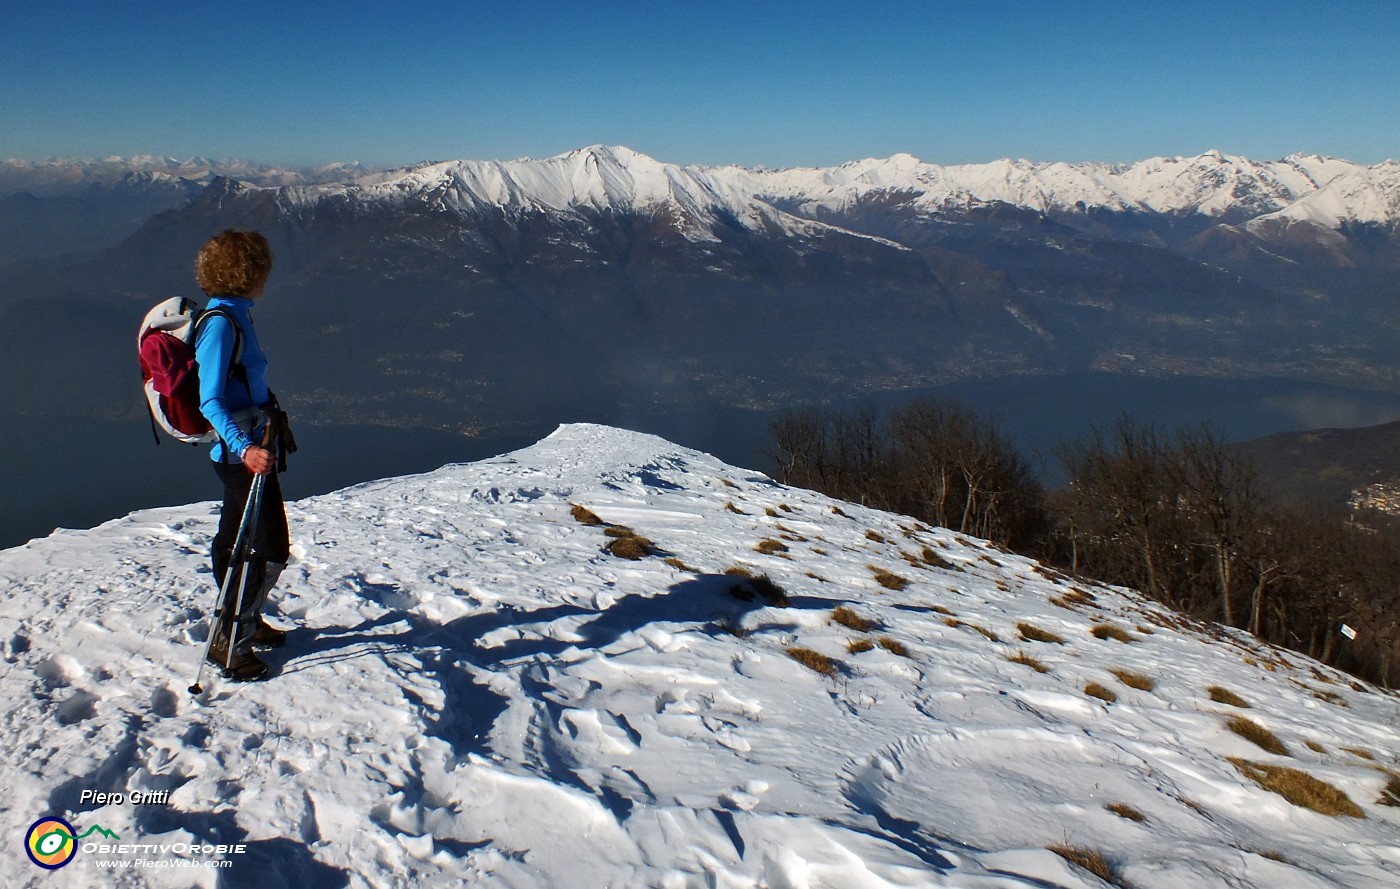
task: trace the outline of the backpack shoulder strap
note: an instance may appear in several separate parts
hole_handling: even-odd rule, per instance
[[[195,320],[192,339],[197,342],[200,326],[212,317],[224,317],[233,327],[235,341],[230,363],[230,376],[236,377],[246,386],[248,385],[247,372],[241,361],[243,346],[243,335],[242,330],[235,317],[225,309],[219,308],[203,310]]]

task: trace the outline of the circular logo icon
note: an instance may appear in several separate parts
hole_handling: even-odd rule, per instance
[[[62,819],[55,817],[45,817],[35,822],[29,829],[25,838],[25,847],[31,861],[40,867],[52,870],[60,868],[70,862],[76,853],[75,831],[71,825]]]

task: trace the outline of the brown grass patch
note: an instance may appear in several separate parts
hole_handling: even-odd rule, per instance
[[[655,552],[653,543],[648,539],[629,531],[627,535],[615,537],[607,547],[608,551],[615,556],[630,560],[639,560],[651,555]]]
[[[757,575],[745,568],[734,566],[723,572],[727,575],[741,578],[744,582],[730,587],[730,594],[743,601],[752,601],[756,598],[760,598],[768,605],[775,607],[790,607],[790,599],[782,587],[765,574]]]
[[[925,564],[931,567],[947,570],[955,570],[956,566],[942,556],[930,546],[925,545],[921,549],[919,555],[920,560]]]
[[[780,517],[779,512],[775,508],[771,507],[765,507],[765,516],[776,518]]]
[[[1016,654],[1008,657],[1008,661],[1028,666],[1039,673],[1047,673],[1049,669],[1041,661],[1034,657],[1018,650]]]
[[[807,648],[794,646],[786,649],[788,656],[819,673],[826,676],[831,676],[837,674],[839,667],[838,662],[828,656]]]
[[[885,543],[886,539],[882,534],[872,529],[867,529],[864,536],[869,540],[880,543]]]
[[[877,583],[888,589],[896,591],[902,591],[907,587],[908,583],[907,579],[886,570],[873,565],[867,565],[867,568],[872,572]]]
[[[1365,818],[1365,813],[1343,791],[1298,769],[1259,763],[1233,757],[1228,760],[1243,774],[1264,789],[1279,794],[1292,804],[1326,815]]]
[[[848,652],[852,654],[857,654],[869,651],[874,649],[875,643],[868,639],[854,639],[849,642],[847,646]]]
[[[1315,741],[1309,740],[1304,743],[1311,750],[1320,754],[1326,754],[1327,750],[1323,745]]]
[[[1108,703],[1112,703],[1116,702],[1118,696],[1115,692],[1105,686],[1095,682],[1089,682],[1084,689],[1085,694],[1099,699]]]
[[[740,487],[728,478],[722,478],[721,480],[724,485],[729,488],[736,489]]]
[[[906,647],[900,641],[888,636],[882,636],[877,640],[880,647],[895,655],[907,658],[911,658],[912,656]]]
[[[1090,632],[1095,637],[1102,640],[1113,639],[1125,643],[1132,643],[1138,640],[1129,632],[1115,625],[1103,623],[1093,625]]]
[[[930,605],[930,610],[934,611],[934,612],[950,616],[954,616],[954,612],[944,606],[938,604]]]
[[[1207,690],[1211,700],[1218,703],[1221,703],[1240,708],[1250,708],[1250,704],[1233,692],[1221,686],[1210,686]]]
[[[589,509],[580,504],[572,504],[571,515],[578,522],[586,526],[596,526],[605,524],[603,520]]]
[[[677,557],[667,557],[664,561],[666,564],[680,571],[691,573],[699,573],[696,569],[692,568]]]
[[[1375,761],[1375,756],[1368,750],[1357,748],[1344,747],[1343,750],[1357,757],[1370,761]]]
[[[1377,801],[1377,804],[1392,807],[1400,807],[1400,775],[1393,772],[1387,772],[1389,779],[1387,784]]]
[[[1092,874],[1105,882],[1115,886],[1120,885],[1115,869],[1099,851],[1063,844],[1045,847],[1072,864]]]
[[[1150,692],[1155,689],[1155,680],[1144,674],[1124,669],[1113,669],[1109,671],[1122,683],[1127,686],[1138,690]]]
[[[1123,803],[1115,803],[1107,803],[1104,808],[1113,813],[1125,819],[1140,823],[1144,822],[1146,819],[1142,813],[1133,807]]]
[[[748,515],[748,514],[736,506],[733,501],[727,501],[725,505],[725,510],[738,515]]]
[[[957,629],[966,627],[976,631],[991,641],[999,643],[1001,641],[998,635],[994,632],[977,624],[965,622],[955,617],[949,617],[944,620],[944,624],[951,628]]]
[[[837,506],[831,506],[831,514],[843,517],[848,517],[846,513]]]
[[[1044,630],[1032,624],[1025,622],[1016,624],[1022,640],[1056,644],[1064,644],[1066,640],[1062,637],[1052,632]]]
[[[839,606],[832,613],[831,620],[833,622],[859,632],[869,632],[876,626],[874,622],[862,617],[846,606]]]
[[[780,541],[769,538],[764,538],[753,548],[761,554],[770,555],[788,552],[789,548]]]
[[[1225,724],[1229,730],[1242,737],[1264,750],[1277,755],[1292,755],[1286,745],[1271,731],[1258,723],[1241,716],[1234,716]]]
[[[1343,696],[1337,693],[1325,690],[1310,689],[1313,697],[1335,706],[1348,707],[1350,706]]]
[[[1077,587],[1072,587],[1070,590],[1060,595],[1050,597],[1048,601],[1052,604],[1070,610],[1075,610],[1082,605],[1086,607],[1095,605],[1097,600],[1093,595]]]

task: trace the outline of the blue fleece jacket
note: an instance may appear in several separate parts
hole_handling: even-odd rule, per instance
[[[215,462],[237,462],[253,441],[257,431],[250,422],[238,423],[239,415],[247,416],[249,409],[263,406],[272,399],[266,381],[267,359],[260,345],[250,313],[254,301],[245,297],[219,296],[209,300],[206,310],[219,308],[227,311],[234,321],[222,316],[215,316],[200,324],[195,346],[195,356],[199,371],[200,389],[200,409],[221,439],[214,444],[211,456]],[[231,371],[236,340],[234,322],[242,333],[242,350],[240,362],[246,371],[247,385]],[[260,414],[256,423],[263,422]]]

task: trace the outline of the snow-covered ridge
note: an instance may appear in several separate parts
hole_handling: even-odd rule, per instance
[[[702,216],[717,208],[739,215],[755,204],[782,206],[805,218],[845,212],[872,198],[896,196],[919,212],[935,214],[1002,202],[1038,212],[1082,212],[1087,210],[1238,217],[1237,222],[1269,214],[1296,212],[1314,223],[1334,227],[1349,221],[1392,223],[1400,218],[1400,165],[1389,162],[1370,167],[1306,154],[1264,163],[1212,151],[1196,157],[1156,158],[1129,165],[1050,163],[1004,160],[983,164],[945,166],[925,163],[909,155],[852,162],[836,167],[774,170],[671,165],[623,147],[593,146],[546,159],[444,162],[360,177],[350,186],[329,183],[298,192],[303,200],[347,189],[371,200],[391,200],[426,194],[440,195],[443,205],[459,209],[505,206],[561,211],[575,208],[643,210],[669,204],[689,216]]]
[[[648,435],[575,424],[522,451],[418,476],[380,481],[290,504],[295,559],[275,597],[276,621],[294,628],[265,685],[214,684],[200,700],[186,695],[211,595],[205,554],[217,520],[215,503],[144,511],[89,531],[65,532],[0,553],[0,777],[7,789],[0,830],[18,839],[37,818],[59,816],[82,832],[98,826],[140,846],[244,844],[231,872],[146,866],[114,875],[100,861],[169,855],[77,853],[64,885],[185,886],[245,885],[462,886],[974,887],[981,889],[1102,886],[1045,847],[1060,843],[1097,850],[1137,889],[1391,887],[1400,864],[1400,809],[1378,804],[1400,767],[1400,701],[1327,668],[1236,634],[1193,627],[1126,591],[1079,584],[1032,562],[949,532],[796,489]],[[1361,815],[1330,817],[1293,805],[1249,779],[1229,758],[1303,770],[1349,795]],[[54,878],[19,854],[0,858],[5,886],[49,886]],[[656,554],[632,562],[607,550],[620,525],[652,540]],[[1226,727],[1242,716],[1275,732],[1289,753],[1267,753]],[[168,805],[82,801],[82,792],[169,791]],[[768,575],[786,601],[731,573]],[[1212,701],[1212,685],[1235,692],[1250,708]],[[1021,624],[1061,639],[1029,642]]]
[[[1191,157],[1153,158],[1129,165],[1001,160],[981,164],[945,165],[926,163],[908,154],[850,162],[836,167],[771,170],[664,163],[628,148],[597,145],[542,159],[445,161],[386,171],[367,171],[355,164],[335,164],[307,171],[240,162],[150,157],[88,161],[0,161],[0,185],[29,178],[52,185],[112,175],[119,171],[155,172],[202,181],[221,175],[260,187],[288,189],[284,199],[295,205],[346,194],[368,201],[427,200],[435,206],[465,212],[499,206],[559,212],[575,209],[646,211],[665,206],[692,220],[703,220],[718,210],[742,218],[775,203],[804,217],[844,212],[869,199],[895,195],[921,213],[936,214],[999,202],[1046,213],[1094,210],[1229,217],[1236,222],[1273,215],[1335,228],[1349,222],[1392,224],[1400,219],[1400,164],[1390,161],[1369,167],[1338,159],[1303,154],[1262,162],[1214,151]]]

